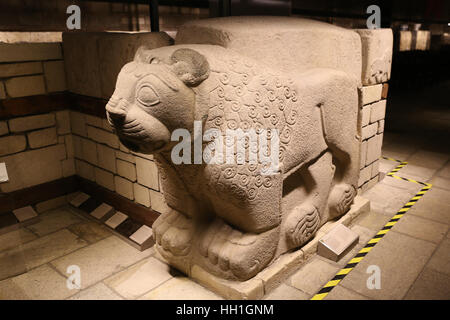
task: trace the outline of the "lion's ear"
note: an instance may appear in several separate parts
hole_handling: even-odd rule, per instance
[[[136,52],[134,59],[134,61],[136,61],[144,63],[159,63],[159,59],[154,56],[149,48],[145,46],[140,46]]]
[[[203,81],[208,78],[210,69],[209,64],[206,58],[198,52],[194,50],[186,48],[176,50],[172,55],[171,60],[173,61],[172,68],[175,73],[186,85],[191,86],[197,86]]]

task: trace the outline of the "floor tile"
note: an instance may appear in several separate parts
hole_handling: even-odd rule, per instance
[[[430,241],[435,243],[439,243],[445,236],[448,230],[448,225],[436,222],[416,216],[412,215],[408,215],[408,213],[400,219],[391,230],[402,233],[424,240]]]
[[[438,175],[438,176],[448,179],[450,179],[450,162],[448,162],[444,167],[439,170]]]
[[[19,261],[24,259],[24,262],[28,269],[34,268],[85,246],[89,243],[79,238],[68,230],[64,229],[59,231],[26,243],[18,247],[0,253],[0,265],[4,266],[9,264],[11,268],[15,268],[14,263],[10,263],[10,261]],[[66,269],[62,270],[64,273]]]
[[[371,211],[375,211],[377,213],[381,213],[387,215],[391,217],[411,199],[416,193],[420,189],[414,190],[410,190],[400,189],[383,183],[379,183],[363,194],[363,197],[371,201],[370,205],[371,207]]]
[[[0,235],[0,251],[2,251],[16,247],[28,242],[37,238],[37,236],[32,233],[28,230],[24,228],[19,228],[18,230],[12,231],[5,234]]]
[[[450,157],[447,154],[428,151],[423,150],[419,150],[419,151],[415,153],[410,157],[408,159],[408,163],[416,165],[434,169],[438,169],[442,167],[447,161]]]
[[[68,299],[69,300],[123,300],[123,298],[118,295],[114,292],[103,283],[99,283],[91,287],[81,291]]]
[[[450,240],[447,238],[440,244],[438,248],[434,253],[432,257],[428,263],[427,266],[428,267],[442,273],[446,274],[450,276]]]
[[[383,227],[390,219],[391,218],[387,216],[379,213],[377,213],[374,211],[370,211],[366,213],[365,213],[357,218],[353,223],[353,224],[361,226],[369,229],[374,231],[378,231],[383,228]]]
[[[122,296],[128,299],[135,299],[150,291],[159,285],[172,278],[169,266],[152,257],[151,257],[103,281],[111,288],[112,288]]]
[[[407,178],[415,179],[422,182],[427,180],[431,178],[437,171],[436,169],[429,168],[408,163],[406,166],[401,169],[400,170],[396,175]]]
[[[297,289],[292,287],[285,284],[281,284],[281,285],[264,297],[264,300],[309,300],[311,295],[305,293]]]
[[[450,203],[446,203],[443,199],[431,197],[427,192],[409,211],[408,210],[408,214],[422,217],[431,220],[447,224],[450,224]]]
[[[405,299],[410,300],[450,300],[450,276],[435,271],[431,269],[425,268],[423,272],[415,282],[406,296]]]
[[[59,299],[64,299],[75,293],[76,289],[70,291],[67,287],[67,279],[51,268],[47,265],[43,265],[22,275],[12,278],[6,280],[0,281],[0,300],[42,300],[46,299],[50,300]]]
[[[142,252],[136,249],[114,235],[109,237],[52,262],[55,267],[63,273],[69,265],[76,265],[80,267],[82,278],[81,287],[85,288],[117,272],[121,271],[125,268],[147,257],[153,253],[153,249],[148,249]]]
[[[185,277],[177,277],[169,280],[153,290],[141,297],[140,300],[220,300],[223,299],[210,291],[189,279]]]
[[[324,300],[369,300],[369,298],[361,295],[357,293],[339,285],[337,285],[337,286],[333,288],[331,292],[326,296]]]
[[[71,225],[76,223],[80,223],[82,220],[64,207],[62,207],[57,209],[45,212],[39,215],[40,221],[34,224],[27,227],[29,230],[38,235],[41,236],[54,232],[58,230],[63,229]]]
[[[108,228],[94,221],[85,221],[78,223],[74,224],[68,227],[69,230],[83,239],[90,243],[94,243],[99,241],[111,235],[111,233]]]
[[[444,189],[450,191],[450,179],[441,177],[435,177],[430,181],[433,186],[436,187]]]
[[[337,272],[340,268],[322,260],[318,257],[314,257],[305,265],[290,278],[288,284],[308,294],[312,295],[318,292]]]
[[[364,296],[375,299],[402,299],[421,271],[435,249],[436,245],[429,242],[413,238],[393,231],[389,231],[370,252],[339,284]],[[367,280],[372,274],[366,273],[370,265],[375,265],[379,267],[381,272],[381,289],[371,289],[367,288]]]

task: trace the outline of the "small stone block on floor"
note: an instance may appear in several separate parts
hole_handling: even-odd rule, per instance
[[[89,214],[90,213],[96,209],[102,202],[92,197],[90,197],[90,198],[81,204],[78,208],[83,211]]]
[[[70,202],[71,205],[77,208],[86,201],[90,198],[90,196],[82,192],[81,192],[75,196]]]
[[[150,247],[154,244],[153,237],[152,229],[148,226],[147,225],[143,225],[135,232],[130,236],[130,239],[140,245],[143,250],[144,250]]]
[[[329,232],[323,237],[319,240],[317,254],[325,258],[329,259],[333,261],[337,261],[356,245],[359,240],[359,235],[342,224],[338,224]]]
[[[105,203],[103,203],[89,214],[99,220],[104,220],[109,218],[111,213],[112,214],[115,211],[114,208],[109,205]]]
[[[27,206],[19,209],[13,210],[13,212],[19,222],[24,222],[38,217],[38,215],[34,209],[31,206]]]
[[[113,216],[106,221],[105,224],[111,228],[114,229],[118,226],[128,218],[128,216],[121,212],[116,212]]]

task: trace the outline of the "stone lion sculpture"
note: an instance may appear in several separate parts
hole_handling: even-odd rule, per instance
[[[216,45],[194,45],[182,44],[150,50],[140,49],[133,61],[124,66],[118,77],[115,91],[106,107],[108,119],[122,143],[131,150],[143,153],[153,154],[159,169],[161,185],[165,199],[170,210],[162,214],[153,225],[156,250],[172,265],[188,274],[195,263],[216,276],[232,280],[244,281],[253,277],[283,253],[301,247],[313,237],[320,226],[348,211],[356,194],[356,186],[359,173],[359,139],[357,132],[358,96],[356,82],[344,72],[330,69],[312,69],[300,74],[287,76],[258,61]],[[245,155],[240,155],[244,163],[224,164],[174,164],[171,159],[171,150],[178,141],[171,141],[171,132],[182,127],[193,134],[193,121],[201,121],[204,130],[215,128],[225,133],[227,129],[277,130],[279,137],[278,171],[270,175],[261,174],[262,163],[250,163]],[[247,149],[258,147],[248,143]]]

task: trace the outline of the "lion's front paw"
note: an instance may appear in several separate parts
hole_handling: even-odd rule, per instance
[[[175,210],[170,211],[162,214],[153,224],[153,231],[155,236],[155,240],[158,246],[175,256],[183,256],[188,254],[191,248],[194,231],[192,219],[187,217]]]
[[[277,248],[279,231],[278,227],[259,234],[241,232],[233,228],[221,220],[217,219],[204,233],[199,244],[199,252],[203,256],[204,266],[212,272],[225,278],[236,279],[243,281],[249,279],[255,275],[271,261]]]
[[[293,209],[289,214],[285,222],[286,238],[289,243],[289,248],[296,248],[301,246],[311,239],[314,235],[318,229],[320,224],[320,216],[318,211],[316,207],[311,204],[307,203]]]
[[[334,187],[330,195],[329,205],[330,207],[330,217],[333,218],[338,217],[344,214],[349,210],[352,203],[356,195],[356,189],[350,185],[346,184],[339,184]]]

